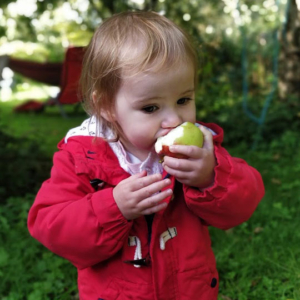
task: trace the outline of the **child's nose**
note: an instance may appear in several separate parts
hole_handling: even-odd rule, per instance
[[[183,120],[179,114],[175,111],[170,111],[172,112],[168,112],[165,117],[162,126],[164,128],[172,128],[176,127],[184,122],[183,121]]]

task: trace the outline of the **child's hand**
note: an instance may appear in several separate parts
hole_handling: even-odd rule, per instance
[[[178,153],[186,155],[188,158],[184,159],[180,159],[167,156],[164,157],[163,167],[169,174],[175,176],[178,181],[182,183],[193,187],[204,188],[209,186],[213,184],[214,180],[214,168],[216,164],[214,153],[213,138],[211,132],[202,126],[201,129],[204,135],[204,144],[202,149],[196,146],[190,146],[178,145],[170,146],[170,151],[174,153]]]
[[[155,174],[147,176],[146,170],[142,172],[134,175],[120,182],[113,190],[113,195],[116,202],[119,208],[123,215],[127,220],[131,220],[141,216],[150,214],[155,213],[166,207],[168,203],[162,202],[164,199],[172,194],[172,190],[170,189],[160,192],[163,188],[167,186],[171,183],[170,179],[166,179],[162,180],[162,176],[159,174]]]

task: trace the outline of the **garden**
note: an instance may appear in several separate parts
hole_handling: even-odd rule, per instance
[[[128,8],[153,9],[159,11],[163,5],[167,16],[176,20],[192,34],[201,47],[200,52],[199,84],[196,92],[197,118],[205,122],[215,122],[225,129],[224,146],[232,156],[241,157],[261,173],[265,186],[266,194],[253,215],[247,222],[226,231],[210,228],[212,245],[216,258],[220,277],[219,300],[300,300],[300,154],[300,79],[295,75],[290,81],[286,80],[287,69],[284,62],[294,63],[293,70],[299,75],[300,63],[299,56],[292,57],[284,52],[291,45],[300,52],[299,44],[283,40],[282,35],[289,39],[289,32],[296,29],[291,24],[291,17],[288,23],[269,16],[280,13],[284,16],[291,16],[292,5],[297,1],[286,1],[275,9],[277,1],[265,1],[270,4],[267,8],[259,1],[241,1],[241,16],[247,17],[246,8],[252,9],[252,22],[243,26],[244,32],[230,26],[233,16],[225,13],[234,1],[187,1],[185,5],[178,1],[99,1],[98,11],[96,2],[91,1],[84,14],[79,8],[79,1],[66,1],[73,10],[81,12],[85,27],[80,27],[78,22],[64,20],[64,38],[60,32],[59,21],[50,28],[43,28],[44,39],[36,40],[32,51],[37,61],[62,61],[64,50],[62,40],[66,39],[79,46],[86,44],[95,25],[91,19],[97,13],[98,19]],[[53,154],[57,149],[57,145],[70,128],[78,126],[87,116],[83,109],[74,104],[62,106],[66,115],[61,114],[61,108],[57,105],[46,106],[42,111],[17,112],[15,108],[27,101],[29,97],[45,103],[52,96],[48,87],[14,72],[9,94],[4,93],[5,85],[0,86],[0,295],[0,300],[44,300],[59,299],[78,300],[76,268],[63,259],[50,252],[29,235],[27,227],[27,214],[43,181],[49,178]],[[9,11],[1,4],[1,10],[6,22],[0,23],[0,56],[6,44],[20,39],[27,46],[34,35],[39,36],[40,32],[29,32],[34,28],[27,25],[34,19],[41,21],[47,11],[52,14],[64,5],[59,1],[52,1],[52,7],[40,0],[34,17],[19,14],[16,18],[24,25],[22,29],[26,37],[20,38],[17,28],[14,36],[8,29]],[[32,56],[18,47],[10,56],[31,60]],[[237,31],[227,35],[220,31],[222,24]],[[268,15],[258,14],[262,6],[268,11]],[[72,28],[80,33],[75,37]],[[298,10],[298,16],[292,16],[299,21],[300,14]],[[4,1],[6,5],[15,1]],[[61,45],[56,54],[55,47]],[[203,9],[191,9],[196,6]],[[217,19],[222,14],[223,20]]]

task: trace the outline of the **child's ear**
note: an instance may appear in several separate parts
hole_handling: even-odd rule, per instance
[[[101,117],[106,120],[106,121],[111,122],[114,120],[114,114],[109,112],[106,110],[102,109],[101,112]],[[99,101],[99,96],[98,96],[96,91],[94,91],[92,95],[93,101],[96,106]]]

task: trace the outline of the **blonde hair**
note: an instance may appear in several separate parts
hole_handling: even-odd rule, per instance
[[[170,68],[180,62],[191,62],[195,68],[195,82],[196,80],[197,58],[196,52],[189,36],[179,27],[174,23],[165,17],[153,12],[125,12],[115,15],[104,21],[96,31],[85,52],[81,77],[80,81],[81,85],[81,95],[86,112],[91,116],[95,116],[99,120],[101,120],[102,126],[111,128],[116,136],[116,141],[123,132],[116,122],[106,120],[113,120],[112,116],[114,110],[115,96],[124,78],[149,70],[156,72]],[[105,119],[102,117],[104,112],[107,117]]]

